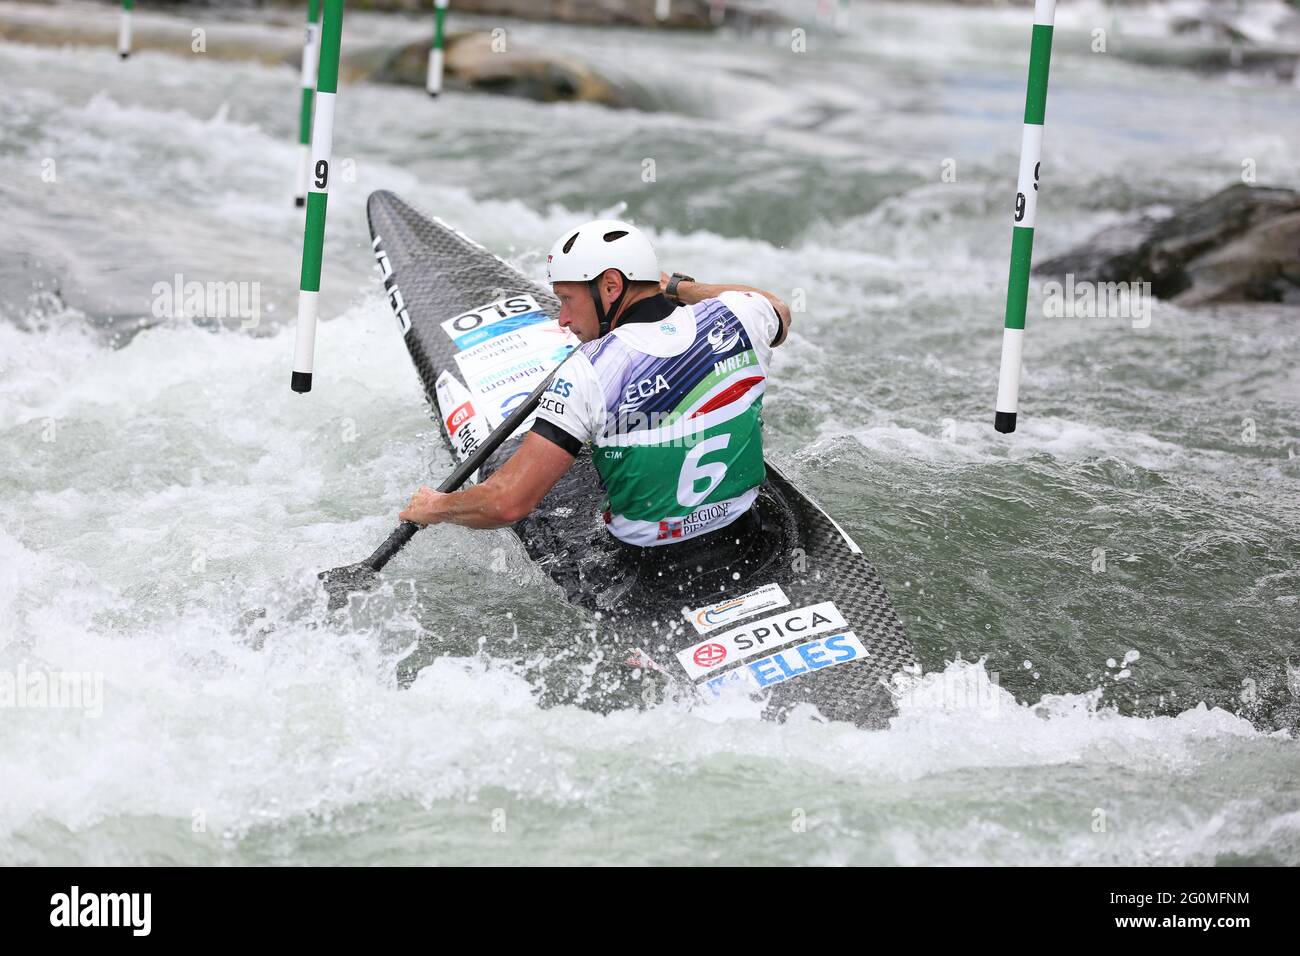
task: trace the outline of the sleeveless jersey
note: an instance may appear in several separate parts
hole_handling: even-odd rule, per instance
[[[538,418],[572,437],[575,447],[588,441],[607,496],[604,517],[610,531],[623,542],[643,547],[670,544],[720,529],[738,519],[752,504],[765,475],[762,445],[762,404],[773,341],[780,322],[768,299],[755,293],[727,292],[692,306],[681,306],[657,321],[631,323],[583,346],[564,366],[538,408]]]

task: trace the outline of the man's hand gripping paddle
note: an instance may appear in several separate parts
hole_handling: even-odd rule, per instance
[[[414,536],[423,526],[404,520],[371,555],[361,562],[318,573],[329,596],[328,607],[332,611],[345,607],[352,592],[373,589],[378,583],[378,573]],[[559,369],[568,360],[568,355],[437,488],[439,493],[449,493],[459,489],[536,408]]]

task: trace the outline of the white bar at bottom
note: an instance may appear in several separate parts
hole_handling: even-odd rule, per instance
[[[313,372],[314,352],[314,341],[317,322],[318,292],[301,290],[299,300],[293,371],[309,373]]]
[[[1004,328],[1004,334],[1002,350],[998,393],[995,408],[997,412],[1017,413],[1018,409],[1018,395],[1021,373],[1023,336],[1023,329]]]
[[[442,87],[444,63],[443,58],[444,51],[440,49],[431,47],[429,52],[426,85],[427,93],[436,94],[440,93]]]

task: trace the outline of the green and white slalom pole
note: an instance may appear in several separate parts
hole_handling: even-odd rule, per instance
[[[998,392],[995,410],[995,430],[1010,434],[1016,427],[1023,342],[1038,191],[1042,140],[1056,0],[1035,0],[1034,18],[1017,190],[1013,220],[1013,234]]]
[[[295,205],[302,208],[305,204],[311,163],[311,142],[313,103],[316,85],[319,55],[320,11],[319,0],[308,0],[302,66],[302,90],[300,108],[299,137],[299,157],[297,181],[295,196]]]
[[[119,21],[118,42],[118,51],[121,59],[126,59],[130,56],[132,39],[131,24],[131,14],[134,4],[134,0],[122,0],[122,8]]]
[[[311,390],[315,339],[332,150],[332,138],[339,65],[344,0],[324,0],[324,7],[317,86],[311,144],[311,166],[306,211],[295,349],[291,388],[298,393]]]
[[[435,20],[434,33],[429,53],[426,81],[426,90],[430,96],[436,96],[440,93],[442,86],[444,63],[444,38],[445,18],[449,0],[435,0]]]

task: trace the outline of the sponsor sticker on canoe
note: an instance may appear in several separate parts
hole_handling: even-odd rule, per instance
[[[727,652],[723,645],[713,642],[709,642],[697,646],[692,655],[692,661],[700,667],[710,668],[725,661]]]
[[[712,636],[707,640],[678,652],[678,660],[692,679],[704,677],[724,666],[769,653],[775,648],[818,634],[848,628],[848,624],[832,602],[823,603],[785,611]]]
[[[536,299],[531,294],[521,293],[503,298],[460,314],[441,323],[442,328],[459,349],[467,349],[500,335],[531,325],[549,321]]]
[[[457,365],[468,380],[474,376],[479,376],[527,357],[540,357],[558,362],[580,343],[572,333],[553,322],[547,322],[504,333],[478,345],[454,354]]]
[[[477,411],[471,394],[452,373],[444,369],[434,385],[440,414],[458,459],[463,462],[486,437],[490,430],[484,416]]]
[[[496,427],[521,403],[555,366],[555,361],[541,358],[522,358],[517,362],[471,377],[470,383],[476,397],[476,404],[487,418],[491,427]]]
[[[542,324],[507,332],[455,355],[457,366],[491,427],[497,426],[578,343],[576,337],[553,322],[548,321]]]
[[[721,673],[706,681],[704,685],[716,696],[721,696],[724,688],[733,685],[741,685],[760,690],[811,673],[868,657],[868,653],[854,632],[847,631],[781,649],[751,662],[743,667]]]
[[[684,609],[683,614],[699,634],[705,634],[753,615],[774,609],[789,606],[790,602],[778,583],[772,583],[735,598],[697,609]]]

